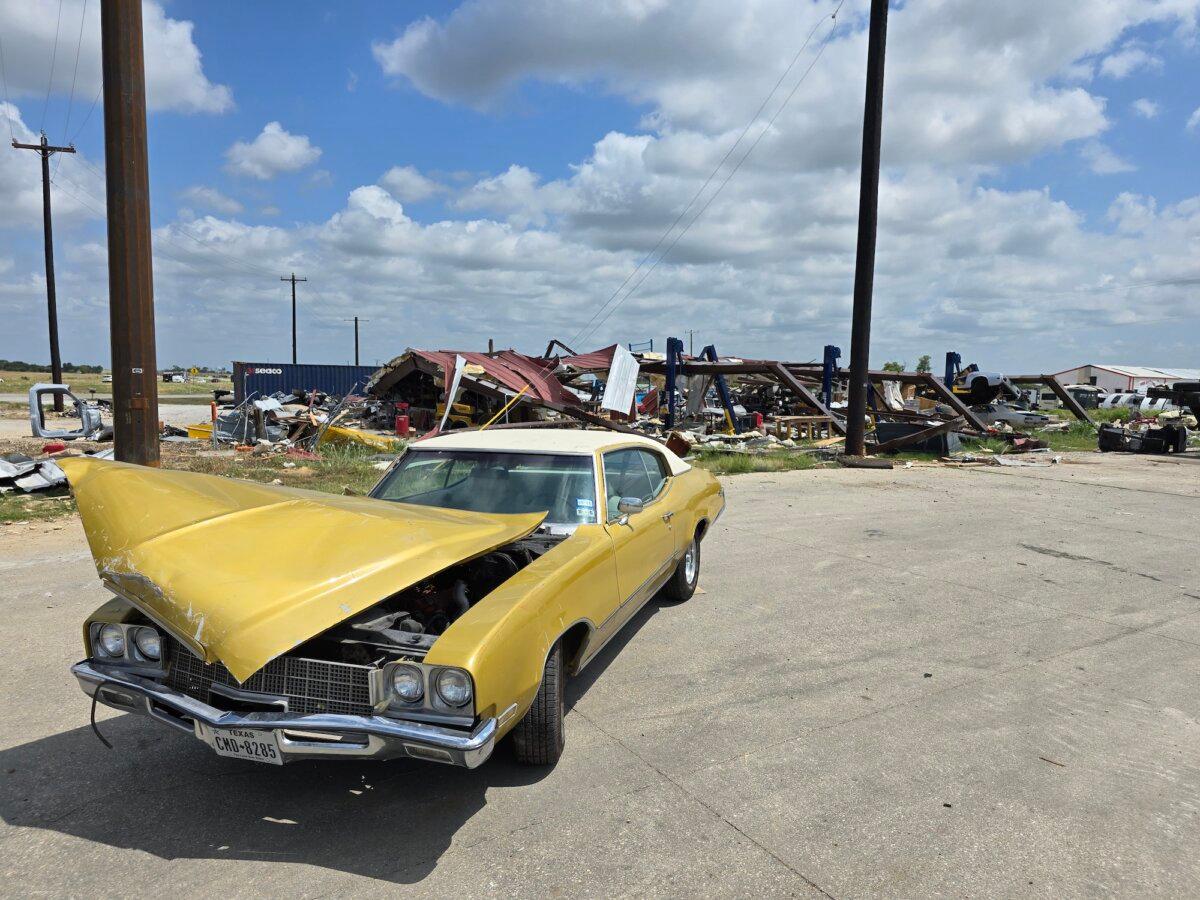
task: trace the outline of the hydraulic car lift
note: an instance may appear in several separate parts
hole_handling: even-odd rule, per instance
[[[724,374],[715,374],[714,383],[726,415],[728,434],[737,434],[737,422],[732,400]],[[719,358],[715,349],[715,345],[709,344],[701,350],[700,358],[712,362],[718,362]]]
[[[821,399],[825,407],[830,407],[832,403],[832,391],[833,379],[838,369],[837,362],[841,354],[840,348],[833,345],[825,345],[824,350],[822,380]]]
[[[666,347],[666,380],[665,391],[666,412],[664,419],[668,430],[675,426],[675,414],[678,395],[678,377],[684,373],[687,365],[683,352],[684,344],[680,338],[668,337]],[[737,433],[736,417],[727,383],[723,374],[718,373],[712,376],[722,405],[725,411],[728,433],[733,434]],[[707,362],[718,363],[719,358],[713,344],[702,349],[699,359]]]

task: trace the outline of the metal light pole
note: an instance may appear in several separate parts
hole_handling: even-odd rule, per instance
[[[865,422],[867,402],[871,315],[877,220],[885,56],[888,0],[871,0],[861,167],[859,220],[853,304],[850,369],[847,414],[846,456],[863,456],[865,452]]]
[[[101,0],[101,24],[105,135],[108,248],[115,458],[119,460],[153,466],[159,465],[158,408],[148,167],[141,0]]]

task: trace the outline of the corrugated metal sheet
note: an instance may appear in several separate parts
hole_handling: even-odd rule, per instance
[[[366,382],[377,369],[372,366],[298,364],[263,362],[245,362],[233,361],[233,378],[235,401],[241,404],[247,396],[264,396],[280,391],[286,392],[296,389],[309,391],[316,390],[340,397],[352,392],[361,393]]]

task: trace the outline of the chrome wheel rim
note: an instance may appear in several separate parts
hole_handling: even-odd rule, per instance
[[[695,542],[693,542],[686,553],[683,562],[684,574],[686,582],[690,584],[695,581],[697,574],[697,555]]]

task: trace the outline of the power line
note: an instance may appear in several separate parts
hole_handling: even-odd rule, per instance
[[[83,32],[86,20],[86,12],[88,0],[83,0],[76,55],[64,127],[64,136],[69,130],[69,126],[73,101],[73,96],[76,84],[79,63],[81,52]]]
[[[814,25],[780,77],[761,103],[736,140],[728,149],[711,173],[652,248],[604,303],[600,305],[580,331],[571,341],[572,345],[576,344],[595,319],[617,296],[628,283],[654,254],[707,188],[748,133],[779,88],[798,61],[822,22],[827,18],[822,16]],[[840,1],[830,17],[835,19],[845,0]]]
[[[87,113],[83,121],[71,139],[71,144],[80,135],[90,118],[100,98],[103,88],[102,80],[98,87],[95,95]]]
[[[252,274],[270,277],[274,277],[274,272],[268,269],[257,266],[231,254],[227,253],[211,243],[206,241],[180,223],[176,222],[169,226],[209,251],[218,255],[223,256]],[[76,158],[101,179],[105,178],[104,174],[92,164],[82,157]],[[86,192],[82,186],[75,184],[77,188]],[[98,198],[92,197],[99,202]]]
[[[159,234],[154,240],[155,253],[168,260],[184,266],[201,276],[212,277],[214,273],[201,267],[187,256],[194,256],[194,251],[174,239],[168,234]],[[60,175],[52,180],[53,184],[81,205],[101,218],[106,217],[106,209],[93,206],[93,202],[101,202],[74,182],[68,182],[85,194],[81,196],[68,188],[61,182],[65,179]],[[217,258],[211,258],[203,260],[224,269],[227,273],[242,277],[258,276],[258,272],[249,272],[231,267],[224,259],[234,262],[239,262],[236,258],[220,252],[210,245],[203,245],[217,254]],[[167,247],[176,250],[175,254],[168,252]]]
[[[56,25],[56,29],[52,53],[51,63],[41,120],[39,130],[44,132],[45,122],[48,109],[48,104],[52,86],[54,73],[61,20],[63,1],[59,0],[58,12]]]
[[[267,276],[274,277],[274,273],[250,263],[222,250],[215,245],[202,239],[178,222],[166,227],[188,238],[213,255],[228,260],[228,264],[236,265],[240,270],[228,269],[236,274],[241,275]],[[105,201],[99,199],[83,186],[59,173],[55,177],[54,182],[60,189],[67,190],[61,182],[65,181],[74,187],[95,203],[103,205]],[[174,240],[170,231],[157,235],[156,240],[166,241],[184,253],[195,253],[189,248]],[[105,216],[104,210],[97,210],[71,191],[66,192],[98,215]],[[101,174],[81,157],[76,157],[94,172]],[[197,267],[196,271],[203,272]]]
[[[1083,296],[1099,293],[1106,293],[1145,287],[1176,286],[1185,286],[1200,285],[1200,274],[1185,276],[1139,282],[1099,286],[1052,292],[1036,291],[1022,291],[1021,295],[1035,294],[1040,297]]]
[[[591,329],[582,334],[577,340],[588,337],[604,324],[618,308],[632,296],[704,213],[736,173],[769,131],[821,57],[837,27],[836,16],[841,7],[841,2],[830,16],[834,21],[818,48],[816,55],[773,115],[729,173],[696,214],[677,235],[641,278],[629,289],[627,293],[600,318]]]

